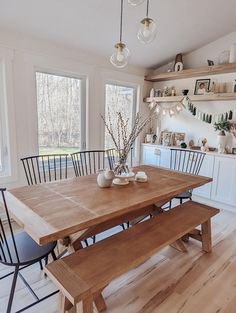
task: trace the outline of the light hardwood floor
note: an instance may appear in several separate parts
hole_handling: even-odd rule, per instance
[[[213,219],[213,252],[210,254],[203,253],[198,242],[192,240],[187,244],[189,253],[181,253],[170,247],[164,249],[146,262],[118,279],[112,283],[105,289],[104,294],[108,306],[107,313],[236,313],[236,214],[222,210],[221,213]],[[32,267],[24,270],[24,275],[40,296],[51,291],[55,288],[48,278],[45,278],[38,265]],[[59,295],[57,295],[26,311],[30,313],[59,313]],[[17,289],[12,313],[13,312],[32,301],[32,297],[24,287],[20,279],[17,285]],[[10,288],[12,278],[8,278],[0,281],[0,313],[4,313]],[[7,273],[8,269],[2,266],[0,268],[0,276]]]

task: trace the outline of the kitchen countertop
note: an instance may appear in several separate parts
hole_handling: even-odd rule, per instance
[[[185,150],[185,149],[175,146],[165,146],[158,144],[146,143],[142,143],[142,145],[155,147],[165,149],[169,149],[173,148],[178,149]],[[212,152],[211,151],[207,152],[204,152],[209,155],[221,157],[232,158],[236,159],[236,154],[220,154],[216,151]],[[195,150],[187,148],[187,150],[197,151],[201,151],[199,150]]]

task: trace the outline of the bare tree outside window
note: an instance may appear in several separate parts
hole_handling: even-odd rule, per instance
[[[106,92],[105,115],[105,119],[108,120],[108,114],[110,114],[112,120],[114,125],[117,118],[117,112],[121,112],[122,116],[126,116],[129,120],[129,132],[132,126],[136,99],[136,89],[132,87],[126,86],[122,86],[111,84],[106,84]],[[105,129],[105,149],[114,148],[114,145],[110,136]],[[117,133],[114,129],[114,136],[117,137]]]
[[[81,85],[81,80],[79,79],[38,72],[36,73],[37,95],[38,121],[38,132],[39,154],[70,153],[80,150],[81,146]]]

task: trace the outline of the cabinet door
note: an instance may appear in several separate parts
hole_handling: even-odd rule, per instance
[[[213,177],[214,163],[214,156],[208,155],[206,155],[203,162],[200,170],[199,175],[210,177],[212,178]],[[211,195],[212,185],[212,183],[208,183],[198,188],[194,189],[193,194],[195,195],[204,197],[210,199]]]
[[[171,150],[168,148],[161,148],[160,151],[161,151],[160,160],[160,166],[166,168],[170,168],[170,160]]]
[[[159,166],[160,164],[160,150],[154,146],[142,146],[142,164],[147,165],[152,165]]]
[[[212,200],[218,201],[227,204],[231,205],[236,206],[236,159],[234,158],[222,157],[217,157],[219,156],[215,157],[215,163],[213,180],[212,189]]]

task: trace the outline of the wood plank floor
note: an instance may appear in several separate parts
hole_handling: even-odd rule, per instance
[[[203,253],[200,248],[200,244],[191,239],[187,245],[190,251],[185,254],[179,252],[169,247],[164,249],[137,268],[124,275],[112,283],[105,289],[104,294],[108,306],[107,313],[236,313],[236,214],[227,211],[223,211],[213,219],[213,252],[210,254]],[[44,277],[43,273],[39,270],[39,266],[36,265],[23,271],[25,277],[37,293],[42,296],[56,289],[49,279]],[[59,295],[57,295],[26,311],[30,313],[59,313]],[[12,312],[13,312],[30,303],[33,299],[20,280],[18,280],[17,289]],[[12,278],[10,277],[0,281],[0,313],[5,313]],[[0,266],[0,277],[8,272],[8,268]]]

